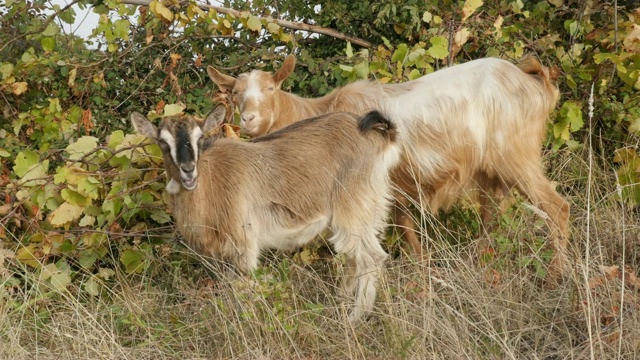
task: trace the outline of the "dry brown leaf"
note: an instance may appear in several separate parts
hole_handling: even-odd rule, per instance
[[[170,69],[174,69],[177,65],[178,61],[180,60],[182,56],[180,54],[172,53],[170,56],[171,62]]]
[[[7,203],[0,206],[0,216],[6,216],[9,212],[11,210],[12,206],[10,203]]]
[[[501,285],[501,275],[497,270],[493,269],[489,268],[491,269],[487,269],[484,273],[484,278],[485,282],[486,282],[493,287],[497,287]]]
[[[156,113],[160,114],[163,113],[165,104],[165,101],[163,100],[159,100],[161,101],[157,103],[155,109]]]
[[[87,110],[83,110],[83,116],[82,114],[81,124],[83,128],[84,126],[85,132],[85,134],[88,134],[94,127],[94,126],[91,120],[92,118],[92,114],[90,109],[85,109]]]
[[[236,125],[227,124],[223,124],[222,129],[225,138],[239,138],[240,136],[240,127]]]

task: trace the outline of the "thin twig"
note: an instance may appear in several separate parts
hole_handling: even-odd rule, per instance
[[[257,16],[261,20],[270,21],[283,27],[294,30],[300,30],[325,35],[356,44],[366,48],[371,48],[373,44],[363,39],[347,35],[339,32],[333,29],[304,23]],[[236,17],[241,17],[241,12],[237,10],[223,7],[197,3],[198,7],[204,10],[214,10],[219,13],[230,14]],[[133,5],[150,6],[151,0],[123,0],[122,3]]]
[[[618,52],[618,39],[617,41],[618,35],[617,12],[617,0],[614,0],[614,52],[617,56]],[[616,68],[615,64],[612,68],[611,76],[610,79],[609,84],[612,84],[616,69]]]
[[[0,53],[8,46],[12,43],[29,35],[37,34],[43,32],[51,22],[63,12],[75,5],[80,0],[75,0],[73,1],[54,13],[55,14],[50,15],[38,29],[21,34],[10,40],[0,48]]]

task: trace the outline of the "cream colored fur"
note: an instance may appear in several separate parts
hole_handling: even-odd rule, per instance
[[[515,187],[536,206],[549,215],[548,223],[556,252],[551,271],[554,278],[566,269],[567,262],[565,253],[568,230],[569,205],[556,191],[543,172],[541,147],[548,117],[558,100],[558,91],[548,70],[531,57],[517,65],[495,58],[485,58],[446,68],[402,84],[381,84],[374,81],[359,81],[337,89],[324,97],[307,99],[279,90],[279,85],[292,72],[295,59],[291,55],[275,75],[255,70],[236,79],[209,67],[209,76],[225,91],[232,91],[242,114],[252,114],[251,120],[243,122],[243,128],[253,137],[274,131],[302,118],[330,112],[347,110],[361,114],[376,108],[397,124],[402,161],[392,176],[397,187],[395,223],[404,229],[407,238],[417,253],[422,250],[414,231],[413,219],[402,210],[411,202],[419,203],[431,212],[447,208],[474,188],[480,188],[483,220],[491,219],[487,207],[488,198],[495,192],[503,195]],[[262,95],[259,102],[254,99],[245,99],[243,91],[250,86],[254,88],[277,88]],[[261,84],[248,84],[249,78]]]
[[[379,237],[385,226],[392,193],[389,171],[399,160],[399,148],[394,144],[395,132],[390,123],[379,122],[367,124],[351,113],[334,113],[305,121],[253,141],[221,138],[208,145],[204,141],[197,163],[198,184],[192,192],[180,186],[180,164],[176,164],[170,148],[162,144],[166,170],[171,183],[181,187],[172,195],[174,214],[178,228],[188,244],[200,253],[233,265],[243,272],[249,272],[257,268],[260,253],[267,248],[290,250],[305,245],[326,228],[332,232],[331,242],[337,253],[346,255],[348,265],[344,283],[347,294],[355,296],[355,303],[349,317],[354,321],[373,307],[376,291],[376,283],[386,255],[379,243]],[[173,138],[179,139],[179,128],[192,135],[202,125],[202,134],[215,127],[224,120],[224,109],[220,107],[201,125],[188,116],[163,120],[158,130],[137,112],[132,115],[132,122],[139,133],[157,139],[161,132],[174,133]],[[366,129],[361,132],[358,128],[359,121]]]

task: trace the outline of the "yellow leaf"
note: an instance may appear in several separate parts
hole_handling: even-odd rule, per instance
[[[462,17],[462,22],[466,21],[482,4],[483,6],[483,0],[466,0],[463,6],[462,12],[463,18]]]
[[[152,1],[150,5],[150,9],[154,14],[162,19],[166,20],[168,22],[172,22],[174,18],[174,14],[164,5],[161,3],[157,1]]]
[[[95,217],[87,215],[85,215],[81,220],[79,223],[79,226],[82,227],[93,226],[93,225],[95,222]]]
[[[79,218],[83,211],[83,207],[77,205],[73,205],[67,202],[64,202],[50,214],[50,223],[55,227],[61,227]]]
[[[69,71],[68,81],[68,85],[69,87],[73,87],[75,85],[75,81],[77,74],[77,68],[74,68]]]
[[[425,11],[423,15],[422,20],[427,23],[430,23],[433,17],[433,16],[429,11]]]
[[[463,45],[467,42],[469,38],[470,32],[468,28],[465,27],[457,31],[454,37],[452,46],[451,51],[451,57],[455,57],[462,48]]]
[[[280,26],[277,24],[273,22],[268,22],[267,24],[267,28],[270,33],[274,34],[278,34],[280,29]]]
[[[632,24],[631,29],[629,33],[623,41],[624,48],[629,51],[632,52],[640,51],[640,26],[636,24]]]
[[[504,19],[500,14],[496,19],[493,25],[496,30],[500,30],[504,21]]]
[[[173,116],[182,114],[182,112],[186,106],[183,104],[168,104],[164,106],[164,110],[163,117]]]
[[[16,252],[15,258],[22,263],[35,268],[39,266],[40,262],[36,256],[37,248],[38,244],[32,243],[23,247],[19,248]]]
[[[11,84],[12,93],[15,95],[20,95],[27,91],[28,84],[25,82],[18,82]]]

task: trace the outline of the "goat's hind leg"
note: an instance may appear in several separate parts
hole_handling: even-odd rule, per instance
[[[516,185],[519,191],[523,193],[534,205],[546,213],[547,217],[545,220],[551,233],[551,244],[554,251],[554,256],[551,262],[549,272],[549,278],[552,282],[556,282],[561,275],[568,269],[567,248],[569,212],[569,204],[555,189],[551,182],[544,175],[541,168],[537,164],[533,164],[527,167],[523,167]]]
[[[335,231],[333,236],[330,240],[334,247],[337,253],[345,254],[347,259],[343,286],[346,296],[355,296],[355,303],[349,314],[349,321],[356,322],[364,315],[371,311],[375,301],[377,280],[380,275],[384,261],[387,255],[380,245],[376,230],[370,227],[364,226],[359,231],[353,232],[346,229],[340,229]]]

